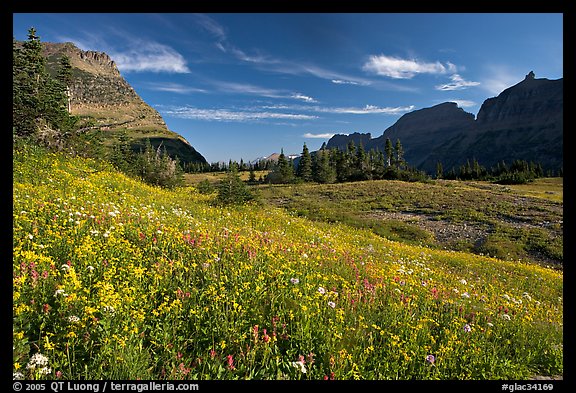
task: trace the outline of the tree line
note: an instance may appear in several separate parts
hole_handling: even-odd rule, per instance
[[[555,176],[554,172],[550,170],[545,173],[540,163],[517,159],[508,164],[504,161],[499,162],[494,166],[490,168],[480,165],[476,158],[471,161],[467,160],[466,164],[461,165],[457,168],[452,167],[445,175],[441,162],[437,163],[436,178],[442,178],[452,180],[472,180],[489,181],[500,184],[524,184],[545,176],[550,177]],[[563,176],[562,169],[556,175]]]
[[[266,178],[265,182],[274,183],[311,182],[326,183],[389,179],[394,180],[417,181],[430,179],[425,173],[412,167],[405,161],[402,143],[398,139],[394,145],[388,137],[385,143],[384,151],[372,149],[366,152],[362,144],[357,145],[351,140],[344,150],[336,148],[327,148],[325,142],[317,152],[311,153],[305,144],[296,165],[281,152],[278,161]]]

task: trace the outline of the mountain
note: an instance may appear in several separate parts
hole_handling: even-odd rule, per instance
[[[54,75],[57,71],[60,58],[65,55],[69,56],[72,67],[72,84],[70,88],[70,110],[73,115],[92,119],[101,130],[105,131],[106,139],[105,144],[109,146],[117,142],[121,134],[125,132],[129,138],[133,150],[138,151],[145,146],[146,138],[155,147],[162,145],[170,156],[177,157],[181,163],[206,163],[205,158],[191,146],[189,142],[182,136],[168,129],[160,114],[146,103],[142,99],[121,75],[115,63],[106,53],[93,51],[85,51],[78,48],[73,43],[43,43],[43,50],[47,60],[46,64],[48,71]]]
[[[536,79],[534,73],[530,72],[523,81],[506,89],[496,97],[485,100],[476,117],[458,107],[456,103],[448,102],[431,107],[418,110],[405,114],[379,137],[367,140],[364,133],[363,144],[366,150],[377,149],[384,151],[385,142],[388,137],[394,143],[399,138],[404,150],[404,157],[410,165],[430,173],[435,173],[437,162],[442,162],[445,170],[465,164],[467,160],[475,159],[482,165],[489,168],[503,161],[509,164],[516,159],[539,162],[545,170],[560,170],[563,166],[563,80]],[[327,142],[327,147],[345,149],[350,140],[359,140],[359,135],[352,138],[341,135],[336,135]]]

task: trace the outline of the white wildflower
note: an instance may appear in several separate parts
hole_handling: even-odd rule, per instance
[[[30,359],[26,367],[28,369],[33,369],[41,367],[46,367],[48,364],[48,358],[44,355],[40,353],[35,353]]]
[[[307,371],[303,361],[295,361],[297,362],[292,362],[292,366],[299,369],[302,373],[306,373]]]
[[[71,323],[76,323],[80,321],[80,318],[76,316],[73,315],[68,317],[68,321]]]
[[[24,379],[24,375],[20,372],[14,372],[13,375],[13,380],[22,380]]]
[[[56,297],[60,295],[64,296],[64,297],[68,296],[63,289],[57,289],[55,292],[54,296]]]
[[[467,281],[465,279],[461,279],[459,282],[463,285],[467,285]]]
[[[470,296],[467,292],[463,292],[461,296],[464,298],[470,298]]]
[[[330,301],[329,300],[328,305],[329,307],[334,308],[336,307],[336,304],[334,302]]]
[[[508,314],[502,314],[502,317],[503,319],[508,321],[512,319],[511,318]]]
[[[297,278],[291,278],[290,281],[292,284],[297,284],[299,283],[299,279]]]

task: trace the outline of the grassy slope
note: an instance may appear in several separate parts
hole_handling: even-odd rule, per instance
[[[437,181],[426,183],[409,183],[398,181],[373,181],[326,185],[308,184],[285,186],[260,186],[260,194],[267,203],[284,207],[298,215],[321,221],[342,222],[357,227],[369,227],[375,233],[394,240],[437,247],[485,254],[509,260],[523,260],[561,267],[563,258],[562,178],[552,179],[540,179],[531,185],[513,186],[503,186],[482,182]],[[470,236],[464,228],[475,229]]]
[[[88,160],[35,152],[30,146],[14,152],[14,236],[13,289],[14,371],[29,372],[28,378],[54,378],[58,371],[64,379],[187,379],[324,379],[523,379],[535,374],[561,374],[563,370],[563,273],[541,267],[444,250],[434,250],[385,240],[369,231],[338,224],[313,222],[268,206],[247,206],[227,209],[209,206],[209,198],[187,188],[170,191],[150,187],[113,171],[108,165]],[[25,369],[36,351],[48,357],[50,372],[44,376],[41,369]],[[428,354],[435,357],[434,365],[426,361]],[[306,361],[304,374],[298,360]]]

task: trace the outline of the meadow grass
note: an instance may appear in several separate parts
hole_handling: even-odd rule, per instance
[[[231,208],[211,206],[213,196],[200,194],[191,186],[170,191],[150,186],[116,172],[106,163],[45,152],[33,146],[19,146],[13,153],[13,370],[15,377],[37,379],[451,379],[525,379],[537,374],[563,374],[563,272],[538,266],[458,252],[409,245],[384,239],[371,231],[334,223],[314,222],[271,206],[249,205]]]

